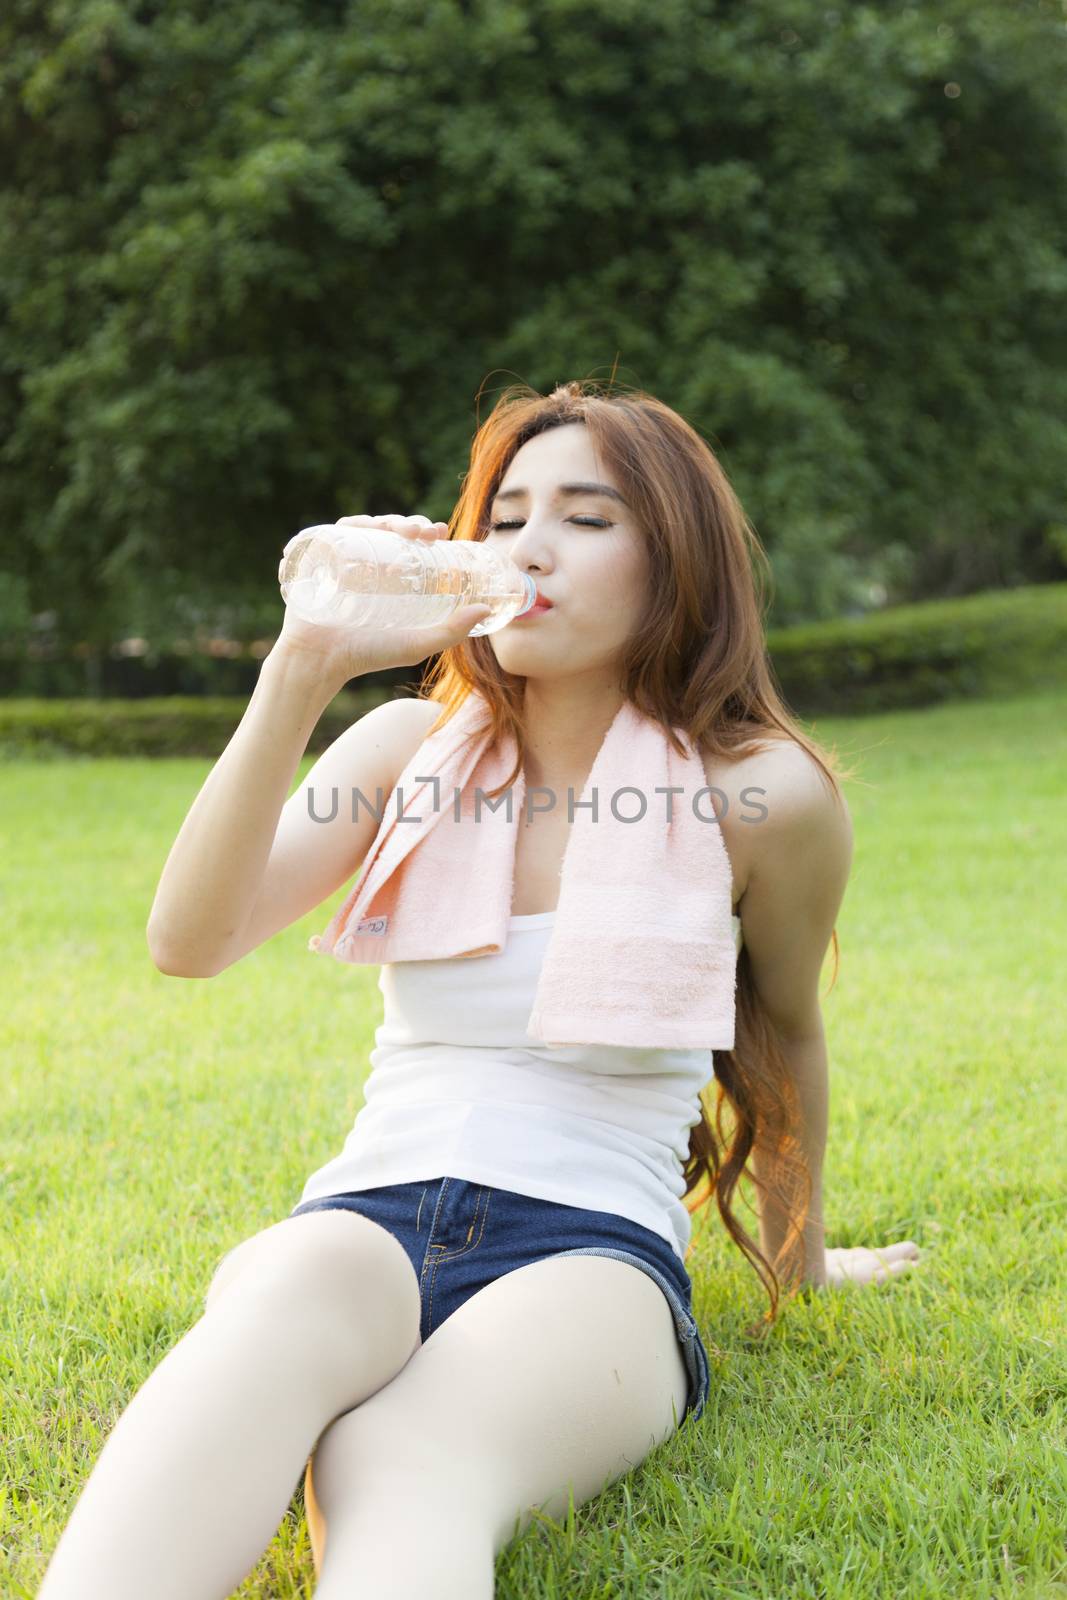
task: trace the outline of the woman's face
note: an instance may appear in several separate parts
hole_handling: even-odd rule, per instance
[[[487,637],[503,669],[528,678],[561,678],[616,666],[645,606],[648,558],[645,540],[628,505],[604,490],[620,492],[619,486],[596,461],[586,425],[574,423],[553,428],[527,441],[512,459],[489,510],[489,528],[485,542],[511,559],[534,579],[541,594],[553,603],[548,611],[526,614]],[[563,485],[598,484],[602,489],[566,493]]]

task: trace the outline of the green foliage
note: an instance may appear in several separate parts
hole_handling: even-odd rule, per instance
[[[768,633],[768,646],[776,674],[790,705],[801,715],[874,712],[969,697],[999,698],[1041,688],[1067,687],[1067,583],[977,595],[953,600],[924,602],[857,620],[838,620]]]
[[[181,632],[180,598],[235,613],[243,638],[280,624],[275,558],[296,528],[358,510],[451,512],[476,422],[515,373],[544,391],[563,378],[611,371],[676,406],[716,447],[775,563],[777,625],[928,595],[1062,577],[1067,328],[1065,34],[1059,8],[1039,0],[945,0],[935,10],[899,1],[827,9],[815,0],[545,0],[372,0],[342,8],[298,0],[161,3],[157,0],[13,0],[0,18],[0,579],[18,590],[20,612],[0,611],[0,629],[54,608],[64,642],[144,635],[162,649]]]
[[[77,754],[88,757],[126,755],[165,757],[203,755],[217,758],[227,746],[248,706],[247,698],[170,696],[158,699],[126,700],[60,700],[44,699],[0,700],[0,755],[44,757]],[[306,747],[309,753],[319,753],[359,717],[393,695],[379,690],[341,692],[321,716]]]
[[[769,632],[767,641],[774,671],[790,709],[801,719],[824,714],[873,712],[971,697],[1002,698],[1041,688],[1067,687],[1067,583],[916,605],[856,621],[836,621]],[[247,708],[247,696],[170,697],[133,700],[0,699],[0,755],[46,757],[66,755],[220,756]],[[406,691],[400,684],[367,683],[338,695],[317,724],[307,748],[317,754],[367,709]]]

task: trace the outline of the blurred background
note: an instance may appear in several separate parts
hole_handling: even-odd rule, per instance
[[[693,1259],[694,1307],[716,1359],[709,1420],[599,1502],[574,1530],[536,1527],[499,1561],[499,1600],[571,1595],[1049,1596],[1063,1592],[1061,1411],[1067,1019],[1060,994],[1067,912],[1058,865],[1067,859],[1067,17],[1064,0],[838,3],[789,0],[12,0],[0,9],[0,971],[0,1199],[0,1349],[10,1357],[0,1558],[12,1600],[29,1600],[112,1424],[162,1356],[190,1327],[223,1252],[286,1214],[358,1116],[381,1007],[376,971],[309,957],[344,891],[205,984],[165,976],[146,950],[145,926],[164,861],[199,789],[236,730],[283,617],[277,562],[297,529],[359,512],[451,517],[477,428],[507,386],[598,379],[648,391],[681,413],[717,453],[771,561],[767,646],[784,699],[822,746],[841,740],[857,846],[835,957],[819,983],[832,1048],[833,1108],[825,1187],[832,1246],[912,1238],[930,1261],[887,1293],[792,1313],[786,1337],[751,1362],[742,1331],[766,1306],[750,1267],[706,1212]],[[287,1517],[240,1596],[305,1600],[314,1583],[300,1481]],[[293,779],[372,703],[418,689],[422,665],[350,683],[321,716]]]
[[[474,431],[504,385],[596,377],[647,389],[681,412],[717,451],[774,563],[771,652],[796,710],[860,710],[995,689],[1008,662],[1063,674],[1067,583],[1067,17],[1062,3],[1038,0],[828,6],[809,0],[553,0],[546,4],[451,0],[244,0],[231,4],[83,0],[6,7],[0,28],[0,689],[8,704],[0,733],[24,748],[50,719],[12,700],[239,697],[202,738],[188,708],[169,748],[222,750],[282,622],[277,558],[296,529],[358,511],[451,514]],[[114,733],[98,710],[93,748],[134,748]],[[977,609],[898,610],[981,596]]]

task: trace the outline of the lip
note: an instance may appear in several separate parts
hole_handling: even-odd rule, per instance
[[[538,599],[529,609],[513,619],[514,622],[521,622],[530,617],[543,615],[548,613],[553,608],[552,603]]]

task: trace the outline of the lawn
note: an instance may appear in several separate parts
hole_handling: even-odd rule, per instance
[[[1067,847],[1067,694],[1048,694],[817,723],[812,732],[859,769],[847,788],[857,844],[839,927],[841,967],[831,993],[832,953],[822,975],[831,1064],[831,1127],[824,1182],[830,1245],[916,1240],[924,1260],[896,1281],[797,1302],[766,1348],[754,1354],[742,1334],[767,1303],[757,1277],[712,1217],[691,1259],[695,1310],[713,1358],[706,1413],[565,1523],[537,1522],[498,1558],[498,1600],[633,1596],[686,1600],[824,1597],[1067,1596],[1067,1386],[1065,1250]],[[5,1596],[28,1600],[112,1425],[149,1373],[198,1317],[215,1264],[231,1245],[290,1212],[308,1174],[339,1150],[359,1105],[380,1002],[376,971],[315,958],[305,950],[344,894],[209,983],[165,977],[152,966],[143,930],[165,857],[210,762],[106,760],[11,762],[0,772],[4,989],[2,1013],[4,1454],[0,1517]],[[295,1463],[291,1510],[239,1596],[310,1596],[314,1578],[302,1504],[302,1463]]]

